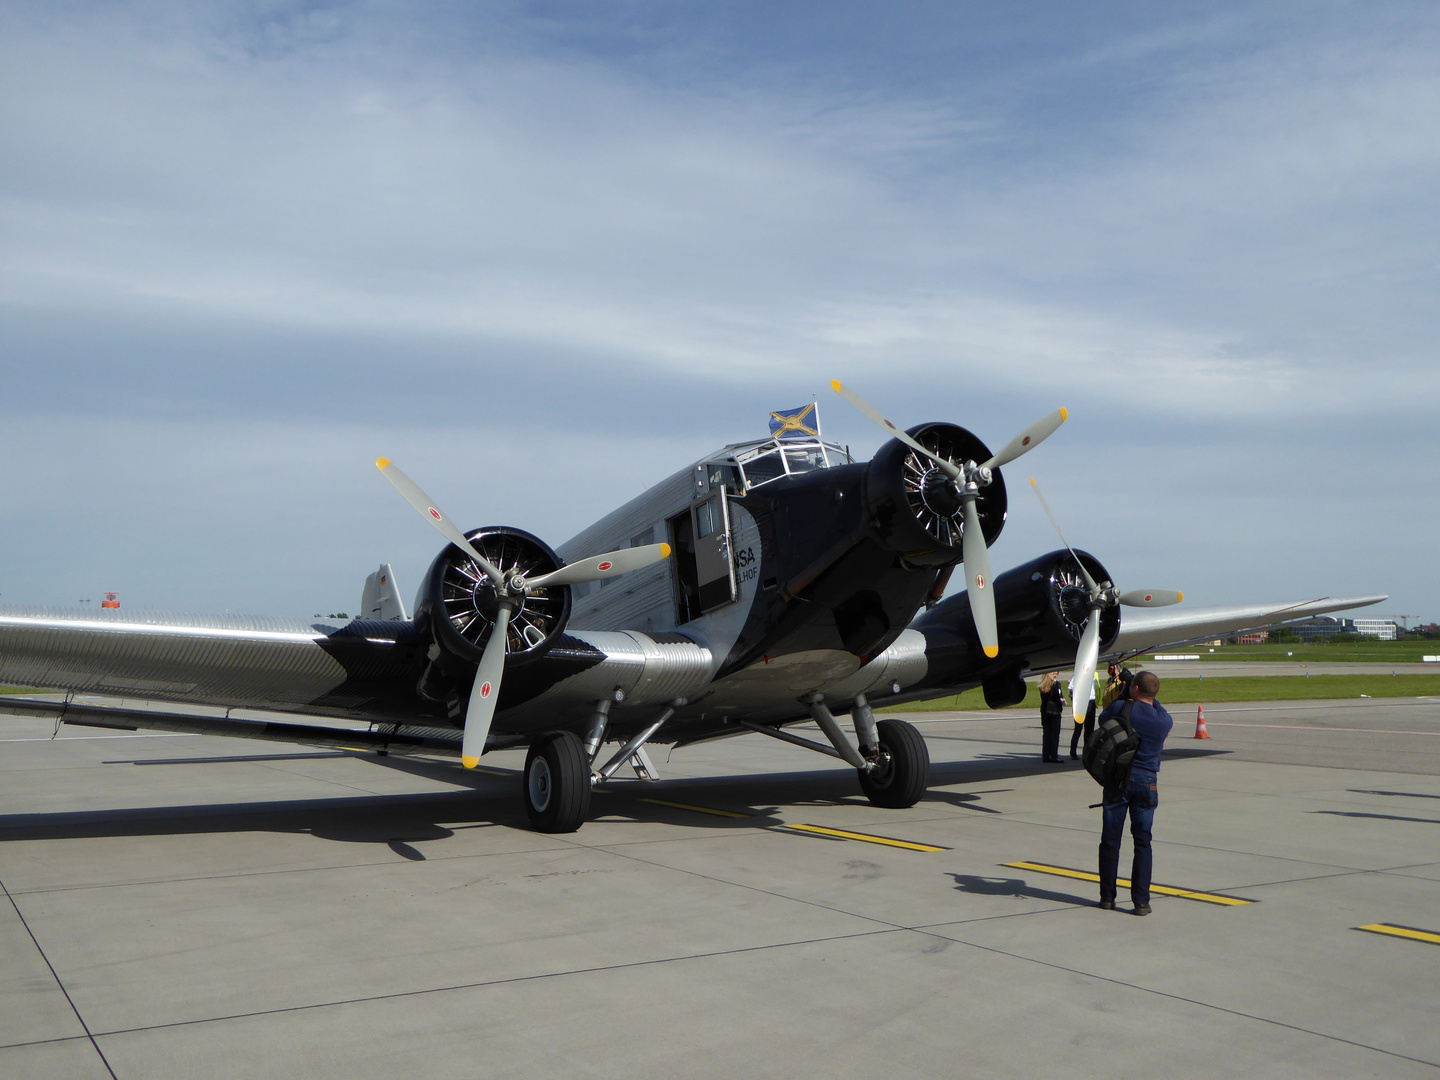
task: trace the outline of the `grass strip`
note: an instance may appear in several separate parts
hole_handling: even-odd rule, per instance
[[[1273,676],[1163,679],[1159,697],[1162,704],[1343,699],[1350,698],[1410,698],[1440,695],[1440,673],[1433,675],[1345,675]],[[983,691],[977,688],[960,694],[894,706],[886,706],[883,699],[871,702],[874,707],[887,713],[982,710],[986,708]],[[1011,708],[1039,712],[1039,691],[1031,683],[1024,702]]]
[[[1419,640],[1398,641],[1358,641],[1331,643],[1286,643],[1251,645],[1199,646],[1169,647],[1148,651],[1126,665],[1131,667],[1151,661],[1154,655],[1197,655],[1201,661],[1242,662],[1347,663],[1354,662],[1377,663],[1421,663],[1425,655],[1440,655],[1440,640]]]

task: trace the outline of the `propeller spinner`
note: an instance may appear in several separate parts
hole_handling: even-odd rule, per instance
[[[462,763],[467,770],[478,765],[492,721],[504,670],[508,622],[530,590],[602,580],[659,562],[670,555],[670,546],[663,543],[614,551],[582,560],[530,579],[518,570],[507,576],[472,545],[465,535],[419,486],[386,458],[378,458],[375,465],[403,497],[450,542],[470,556],[493,583],[497,604],[494,627],[481,655],[468,701],[462,743]]]
[[[1063,407],[1041,418],[1015,436],[998,452],[982,463],[967,461],[958,464],[930,450],[888,419],[860,396],[836,380],[831,380],[832,389],[859,412],[895,438],[934,463],[940,474],[927,479],[927,487],[937,483],[949,489],[948,495],[958,500],[963,511],[962,554],[972,615],[984,654],[990,659],[998,655],[998,627],[993,594],[990,590],[991,574],[988,552],[976,503],[980,489],[993,483],[993,470],[1020,457],[1050,436],[1067,419],[1068,413]]]
[[[1081,723],[1093,695],[1093,680],[1098,661],[1101,613],[1105,608],[1115,606],[1154,607],[1178,604],[1183,600],[1183,592],[1162,590],[1132,590],[1121,593],[1111,582],[1096,583],[1070,545],[1042,494],[1033,476],[1029,481],[1042,508],[1078,567],[1085,584],[1088,613],[1077,651],[1072,683],[1072,719]]]

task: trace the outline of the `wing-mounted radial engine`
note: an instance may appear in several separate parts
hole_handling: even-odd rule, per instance
[[[1079,582],[1072,582],[1065,596],[1071,622],[1083,606],[1085,613],[1084,630],[1080,637],[1074,664],[1072,703],[1072,718],[1082,720],[1093,694],[1093,679],[1108,617],[1113,616],[1115,630],[1105,640],[1113,640],[1113,634],[1119,630],[1119,606],[1156,607],[1177,604],[1183,600],[1183,593],[1169,590],[1132,590],[1121,592],[1105,573],[1092,574],[1070,545],[1032,476],[1030,484],[1052,525],[1074,559]]]
[[[435,644],[418,688],[423,697],[442,702],[462,693],[469,685],[499,619],[502,592],[473,554],[451,543],[438,554],[429,569],[415,615],[416,629]],[[543,655],[563,631],[571,611],[571,589],[566,585],[531,585],[514,596],[514,609],[505,623],[505,653],[507,666],[519,666]],[[517,528],[492,525],[463,534],[471,547],[506,578],[537,579],[561,568],[561,559],[538,537]]]
[[[973,622],[969,592],[953,595],[917,618],[913,625],[927,638],[926,655],[930,666],[924,683],[929,688],[982,684],[988,705],[997,709],[1021,702],[1026,692],[1023,672],[1069,667],[1090,622],[1090,611],[1085,576],[1106,581],[1110,578],[1102,564],[1089,553],[1060,550],[1037,558],[996,576],[992,590],[998,613],[999,657],[986,657]],[[1118,608],[1104,608],[1099,619],[1097,646],[1108,646],[1117,637],[1120,621]]]
[[[994,454],[965,429],[939,423],[903,432],[870,404],[836,380],[831,389],[896,440],[883,447],[870,467],[885,456],[891,467],[877,479],[882,491],[888,476],[898,476],[903,500],[891,493],[894,526],[908,542],[914,534],[901,519],[907,511],[924,537],[908,559],[936,558],[934,565],[954,565],[957,544],[965,566],[971,612],[985,657],[997,657],[999,649],[988,549],[1003,525],[1006,511],[1004,485],[998,470],[1048,438],[1067,419],[1067,410],[1060,408],[1030,425]]]
[[[611,578],[669,557],[669,544],[655,544],[609,552],[562,566],[553,550],[531,535],[517,529],[495,528],[463,533],[405,473],[382,457],[375,463],[395,489],[452,544],[436,560],[427,579],[426,621],[435,641],[430,660],[474,670],[466,706],[461,755],[465,768],[475,767],[485,746],[508,658],[531,659],[542,654],[562,631],[570,610],[569,585]],[[426,687],[426,681],[450,673],[433,664],[421,681],[421,693],[434,693],[438,686]]]

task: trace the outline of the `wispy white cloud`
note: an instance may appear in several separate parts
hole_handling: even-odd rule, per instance
[[[3,293],[19,304],[171,307],[304,326],[357,326],[527,342],[562,354],[601,352],[643,364],[761,367],[836,359],[865,364],[958,362],[988,368],[991,381],[1048,378],[1101,387],[1135,378],[1204,409],[1373,409],[1369,396],[1327,391],[1364,342],[1364,313],[1322,334],[1329,306],[1416,254],[1414,232],[1365,239],[1384,203],[1433,170],[1438,131],[1410,105],[1437,92],[1423,43],[1372,50],[1308,39],[1165,73],[1154,104],[1119,128],[1097,121],[1095,133],[1120,151],[1067,152],[1063,162],[1005,160],[1016,122],[1005,103],[960,97],[837,93],[806,79],[790,94],[765,86],[657,88],[620,70],[532,53],[481,54],[465,66],[398,51],[377,63],[378,31],[361,10],[339,9],[272,18],[238,36],[191,24],[158,29],[101,16],[58,32],[10,35],[6,126],[19,153],[6,184]],[[1174,32],[1113,46],[1125,61],[1176,45]],[[1422,344],[1386,327],[1380,336],[1402,363]],[[1382,397],[1415,372],[1407,364],[1375,387]],[[1437,388],[1425,379],[1410,391],[1430,400]]]
[[[0,305],[11,314],[0,363],[25,369],[7,384],[11,446],[46,483],[25,491],[25,529],[43,531],[67,498],[99,499],[95,470],[42,440],[118,454],[109,520],[128,522],[127,565],[139,565],[147,520],[169,534],[186,520],[134,496],[133,475],[202,509],[212,497],[250,508],[234,550],[285,548],[243,567],[307,561],[307,506],[338,523],[392,513],[343,476],[375,454],[369,435],[415,441],[422,473],[511,477],[476,500],[557,540],[687,458],[744,431],[722,430],[743,394],[757,412],[840,376],[870,385],[901,420],[953,415],[996,443],[1056,398],[1108,419],[1123,400],[1186,423],[1184,452],[1206,460],[1279,431],[1311,461],[1326,442],[1306,425],[1406,426],[1439,403],[1435,186],[1440,144],[1439,20],[1423,6],[1334,7],[1319,19],[1272,6],[1100,29],[1035,51],[1018,31],[981,59],[941,40],[920,70],[881,74],[862,18],[851,32],[855,66],[809,51],[805,34],[754,59],[729,54],[687,23],[608,27],[605,48],[576,43],[589,31],[509,7],[438,9],[427,18],[381,4],[154,5],[13,6],[0,20]],[[1229,486],[1193,497],[1214,517],[1242,504],[1258,533],[1296,519],[1293,506],[1263,510],[1284,466],[1270,455],[1266,474],[1235,464]],[[513,477],[570,470],[602,453],[622,489],[587,487],[560,514]],[[1071,430],[1054,476],[1081,489],[1094,475],[1068,460],[1113,462],[1114,437],[1101,426]],[[87,397],[73,425],[56,414],[84,385],[144,384],[101,422]],[[517,403],[564,421],[542,451],[515,451]],[[1440,494],[1409,456],[1381,456],[1395,491]],[[687,442],[643,419],[660,392],[694,421]],[[424,436],[421,406],[396,404],[410,383],[444,397],[440,430]],[[370,422],[338,422],[336,400],[358,412],[345,372],[376,395]],[[228,446],[273,447],[285,465],[229,466]],[[827,423],[862,450],[872,436],[830,411]],[[375,559],[371,544],[359,542],[337,565]],[[30,563],[59,575],[67,564],[31,550]],[[611,402],[594,397],[605,385],[631,388]],[[224,532],[224,514],[206,508],[206,527]],[[302,474],[332,495],[295,490]],[[304,591],[298,573],[274,587]]]

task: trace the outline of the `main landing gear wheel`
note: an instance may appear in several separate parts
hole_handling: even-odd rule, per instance
[[[590,765],[579,738],[571,732],[563,731],[542,735],[533,742],[527,755],[522,788],[527,815],[536,830],[550,834],[576,831],[587,818],[591,792]]]
[[[894,719],[883,719],[878,722],[879,761],[875,769],[858,772],[860,788],[873,805],[888,808],[907,808],[916,804],[927,790],[930,761],[926,744],[917,729],[909,723]]]

